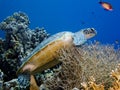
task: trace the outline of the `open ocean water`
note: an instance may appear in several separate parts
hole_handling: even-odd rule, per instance
[[[0,31],[0,90],[40,90],[84,90],[81,88],[91,89],[95,87],[100,90],[113,90],[120,90],[120,46],[120,0],[60,0],[0,0],[0,29],[4,29]],[[66,44],[59,40],[59,38],[50,38],[43,42],[42,41],[49,37],[49,34],[52,35],[59,32],[65,31],[76,32],[85,28],[95,28],[98,34],[90,40],[90,44],[86,44],[81,47],[73,48],[73,47],[67,48],[69,46],[68,44],[73,45],[71,42],[72,38],[68,40],[68,38],[64,37],[63,38],[68,41]],[[74,37],[74,41],[80,40],[78,37],[77,39],[78,33]],[[83,33],[80,33],[79,36],[83,39],[85,38]],[[60,49],[64,47],[68,50],[65,51]],[[91,44],[91,40],[92,42],[96,41],[96,43]],[[62,54],[64,56],[57,57]],[[91,29],[92,33],[95,30]],[[30,19],[28,21],[27,15]],[[35,28],[39,26],[41,28]],[[54,42],[55,39],[58,42]],[[62,51],[58,52],[60,50]]]
[[[97,36],[96,36],[91,40],[96,40],[103,43],[104,44],[108,43],[112,44],[116,42],[114,41],[120,42],[120,0],[102,0],[103,2],[107,2],[111,4],[113,8],[113,10],[111,11],[104,10],[102,6],[99,4],[99,0],[0,0],[0,22],[2,22],[6,17],[11,15],[15,12],[21,11],[26,13],[28,16],[30,20],[30,28],[34,28],[38,26],[40,27],[44,27],[48,33],[52,34],[50,35],[63,31],[70,31],[74,32],[84,28],[93,27],[97,30]],[[0,30],[0,37],[4,38],[4,32]]]

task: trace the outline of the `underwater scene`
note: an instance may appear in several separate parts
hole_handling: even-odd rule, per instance
[[[0,0],[0,54],[0,90],[120,90],[120,0],[33,0]]]

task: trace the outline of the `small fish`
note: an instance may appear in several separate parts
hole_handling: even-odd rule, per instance
[[[108,11],[112,11],[113,9],[112,5],[110,3],[101,1],[98,3],[101,4],[101,5],[104,9]]]

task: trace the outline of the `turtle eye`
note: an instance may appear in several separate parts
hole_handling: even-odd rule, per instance
[[[89,34],[88,30],[86,30],[82,31],[86,34]]]

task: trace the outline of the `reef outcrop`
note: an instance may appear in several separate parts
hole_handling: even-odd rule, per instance
[[[16,78],[16,72],[19,67],[21,64],[24,58],[40,43],[45,39],[49,37],[49,35],[44,28],[42,28],[36,27],[35,29],[31,30],[29,27],[30,22],[28,17],[25,13],[21,12],[15,12],[13,15],[9,16],[0,23],[0,30],[6,31],[5,32],[5,39],[0,39],[0,69],[5,72],[3,73],[5,74],[4,79],[6,81],[10,80],[14,78]]]
[[[62,54],[61,54],[59,59],[61,63],[52,68],[46,70],[41,73],[36,74],[35,77],[36,80],[40,90],[120,90],[120,48],[116,49],[115,50],[113,45],[103,45],[97,42],[93,43],[87,43],[79,47],[74,47],[69,49],[65,51],[61,50]],[[0,30],[3,30],[5,33],[5,37],[4,39],[0,38],[0,90],[29,90],[27,89],[20,89],[19,84],[17,80],[16,72],[22,63],[25,57],[29,55],[37,45],[47,38],[49,37],[49,35],[44,28],[41,28],[37,27],[34,29],[30,29],[29,26],[30,22],[28,17],[25,13],[21,12],[17,12],[10,16],[9,16],[0,23]],[[118,65],[118,67],[115,66]]]

